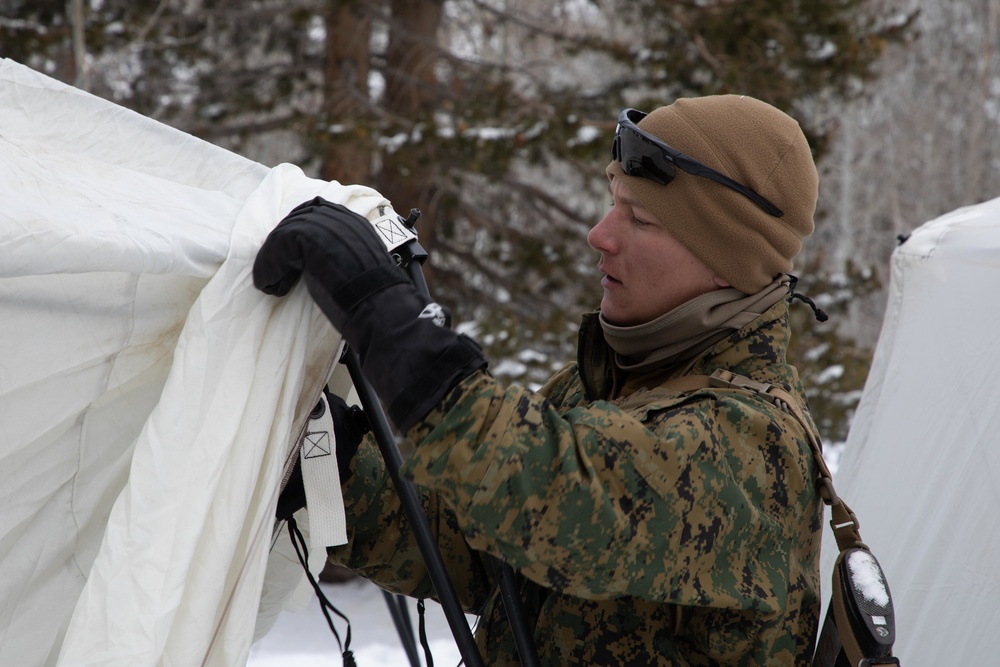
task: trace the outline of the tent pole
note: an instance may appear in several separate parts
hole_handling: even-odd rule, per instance
[[[408,660],[411,667],[421,667],[417,646],[404,597],[384,590],[382,592],[389,610],[391,617],[402,642]]]
[[[348,347],[344,361],[348,368],[364,410],[407,519],[410,523],[418,546],[465,665],[469,667],[483,667],[483,662],[466,619],[453,584],[446,570],[427,517],[420,503],[419,497],[411,482],[400,475],[402,459],[381,404],[372,386],[363,375],[358,355]]]
[[[536,667],[540,664],[537,652],[519,591],[515,574],[511,566],[501,559],[490,556],[491,564],[498,583],[502,602],[509,621],[519,658],[524,667]],[[395,258],[407,272],[411,280],[424,295],[430,297],[430,293],[422,271],[422,263],[427,260],[428,254],[417,241],[412,241],[399,248]],[[411,209],[409,216],[405,220],[400,216],[401,223],[412,231],[421,211],[417,209]]]
[[[415,489],[410,481],[402,478],[400,474],[402,459],[381,404],[372,386],[364,376],[357,354],[348,348],[345,353],[345,361],[381,452],[391,479],[399,495],[404,512],[411,523],[417,543],[466,667],[480,667],[483,663],[448,573]],[[520,660],[524,667],[538,667],[539,660],[518,588],[514,571],[506,562],[491,556],[491,561]],[[408,274],[411,280],[424,295],[430,296],[421,266],[429,255],[415,238],[392,252],[394,259]],[[421,211],[412,208],[407,219],[399,218],[401,223],[412,231]]]

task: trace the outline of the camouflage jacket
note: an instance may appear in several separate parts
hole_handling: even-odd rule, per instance
[[[661,385],[670,373],[651,373],[639,378],[617,376],[596,317],[588,316],[581,329],[580,360],[555,375],[540,392],[501,385],[484,372],[464,379],[434,411],[408,433],[416,448],[402,469],[416,484],[448,569],[466,609],[481,616],[475,638],[487,665],[518,664],[514,645],[485,553],[503,557],[515,569],[543,665],[790,665],[810,662],[819,613],[818,561],[822,513],[813,482],[817,470],[802,426],[791,416],[750,392],[707,388],[679,393],[635,391]],[[390,590],[419,597],[433,597],[431,585],[376,446],[367,440],[359,449],[343,492],[349,509],[349,545],[330,550],[331,557]],[[782,300],[759,318],[700,355],[685,372],[706,375],[721,367],[759,381],[779,384],[806,403],[795,369],[784,360],[788,337],[787,302]]]

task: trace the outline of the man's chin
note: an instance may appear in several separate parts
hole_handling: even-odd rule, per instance
[[[615,326],[627,326],[629,325],[622,323],[626,321],[622,316],[620,309],[615,308],[613,304],[607,304],[606,302],[602,302],[601,307],[602,316],[605,321]]]
[[[612,306],[605,308],[606,304],[602,302],[601,311],[603,319],[609,324],[620,327],[628,327],[635,326],[650,321],[655,318],[644,318],[636,313],[631,313],[624,309]]]

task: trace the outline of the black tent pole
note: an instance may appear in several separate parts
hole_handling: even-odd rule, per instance
[[[407,519],[410,523],[419,549],[465,665],[469,667],[483,667],[484,663],[479,653],[453,584],[444,566],[444,562],[433,536],[433,532],[413,485],[400,475],[402,459],[380,402],[374,390],[362,373],[359,359],[353,350],[347,349],[345,361],[396,491]]]
[[[523,667],[538,667],[538,652],[535,647],[535,642],[528,624],[528,617],[524,610],[524,602],[517,587],[517,580],[513,568],[501,559],[490,556],[490,561],[500,589],[500,597],[509,622],[511,632],[514,636],[514,644],[517,648],[517,653]],[[431,296],[419,264],[428,256],[425,250],[417,242],[412,242],[404,249],[412,256],[406,257],[397,256],[396,260],[406,269],[412,281],[425,295]],[[420,211],[412,208],[410,216],[402,223],[412,230],[413,224],[420,215]]]
[[[500,559],[491,556],[490,561],[499,587],[500,595],[511,629],[520,661],[524,667],[536,667],[540,664],[531,630],[528,626],[527,617],[518,588],[516,576],[510,565]],[[395,261],[406,270],[411,280],[424,295],[431,296],[422,271],[422,264],[429,256],[417,240],[412,240],[396,250],[393,254]],[[400,215],[400,221],[411,232],[421,212],[417,209],[411,209],[410,214],[404,221]],[[423,514],[422,509],[418,504],[416,510]],[[383,421],[385,414],[380,411]],[[392,445],[395,450],[394,439]]]
[[[405,599],[403,596],[393,594],[384,590],[382,592],[393,622],[402,643],[408,660],[411,667],[421,667],[417,645],[407,610]]]

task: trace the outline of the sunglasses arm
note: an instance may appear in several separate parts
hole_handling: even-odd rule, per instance
[[[712,180],[746,196],[765,212],[775,217],[782,217],[783,212],[778,208],[759,194],[717,171],[681,153],[677,153],[674,157],[675,164],[686,173]]]

